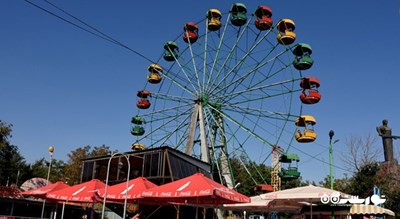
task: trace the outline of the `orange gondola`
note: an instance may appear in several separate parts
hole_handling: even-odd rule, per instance
[[[184,32],[182,37],[185,42],[188,43],[195,43],[197,41],[198,37],[198,29],[199,29],[197,24],[193,22],[189,22],[184,25]]]
[[[150,106],[151,105],[149,100],[145,99],[140,99],[136,104],[138,108],[143,109],[148,109]]]
[[[300,95],[300,100],[305,104],[314,104],[318,103],[321,99],[321,95],[318,90],[318,88],[320,85],[320,83],[318,79],[314,77],[305,77],[307,78],[303,78],[300,83],[300,87],[303,88],[302,92]]]
[[[144,98],[151,97],[151,92],[147,90],[141,90],[137,92],[137,96],[141,98]]]
[[[258,6],[258,7],[255,12],[256,19],[254,25],[255,23],[256,28],[262,31],[267,30],[271,28],[273,24],[273,20],[271,19],[272,15],[272,11],[269,7],[265,6]]]

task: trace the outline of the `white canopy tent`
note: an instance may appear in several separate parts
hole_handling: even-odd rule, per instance
[[[339,198],[347,198],[351,197],[350,195],[343,193],[339,191],[328,189],[329,188],[320,187],[312,185],[307,185],[309,186],[305,186],[288,189],[274,192],[267,193],[260,195],[262,199],[269,200],[280,200],[284,199],[291,200],[299,200],[308,202],[317,203],[321,202],[321,198],[325,197],[336,196]]]
[[[248,203],[236,204],[224,205],[224,208],[231,210],[243,210],[251,212],[251,211],[270,212],[299,213],[304,206],[310,206],[310,215],[314,214],[313,213],[313,205],[321,204],[321,198],[324,197],[329,199],[332,195],[339,198],[349,198],[352,196],[338,191],[312,185],[299,187],[273,192],[263,194],[256,196],[250,197],[252,202]]]
[[[296,213],[300,212],[302,208],[302,206],[307,204],[309,203],[300,202],[289,200],[268,200],[262,199],[262,197],[258,195],[259,196],[254,196],[250,197],[251,201],[250,203],[227,204],[224,205],[223,208],[229,210],[244,210],[248,212],[260,212],[258,211],[266,212],[270,212],[274,211],[275,212]]]

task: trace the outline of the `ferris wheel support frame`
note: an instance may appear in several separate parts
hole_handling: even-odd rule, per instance
[[[192,156],[195,139],[194,138],[196,130],[197,124],[197,122],[199,122],[200,138],[200,144],[201,160],[205,162],[210,163],[209,152],[209,150],[206,138],[205,127],[204,119],[203,108],[202,104],[200,102],[196,102],[194,106],[194,110],[193,110],[191,118],[189,131],[188,135],[188,139],[185,148],[185,153],[191,156]]]
[[[206,136],[205,121],[202,101],[195,101],[194,109],[193,110],[189,127],[189,131],[187,140],[185,148],[185,153],[191,156],[193,153],[195,140],[195,136],[197,127],[199,127],[200,141],[200,149],[201,155],[200,159],[205,162],[212,163],[210,157],[210,151]],[[217,115],[216,122],[219,123],[215,125],[212,132],[212,140],[211,144],[215,144],[215,140],[219,128],[219,135],[220,143],[219,147],[221,150],[220,158],[221,178],[224,182],[228,188],[233,188],[233,176],[230,169],[228,154],[226,144],[226,140],[223,119],[222,117]],[[214,156],[214,149],[213,154]],[[212,147],[215,148],[215,146]]]

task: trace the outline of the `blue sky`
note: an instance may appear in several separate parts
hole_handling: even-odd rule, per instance
[[[18,146],[23,156],[30,162],[48,156],[47,148],[52,144],[55,148],[54,158],[65,160],[70,151],[86,145],[97,146],[104,144],[120,151],[129,151],[133,139],[129,132],[131,116],[135,113],[136,91],[143,88],[149,61],[128,50],[87,33],[48,14],[21,0],[0,2],[0,24],[1,28],[0,59],[1,97],[0,119],[13,125],[11,143]],[[311,114],[318,120],[315,129],[319,135],[316,142],[300,146],[318,160],[300,153],[303,161],[299,167],[304,179],[319,181],[329,174],[328,156],[329,130],[335,130],[334,139],[341,139],[334,147],[335,176],[340,178],[343,172],[339,154],[347,151],[345,140],[351,136],[376,135],[375,127],[381,124],[382,119],[387,118],[394,134],[400,135],[400,119],[398,115],[399,71],[400,56],[398,39],[400,39],[400,1],[342,1],[311,1],[242,1],[251,12],[259,5],[267,5],[272,8],[274,21],[284,18],[292,18],[296,23],[297,36],[312,46],[314,63],[311,72],[321,80],[320,92],[323,98],[320,103],[314,106]],[[53,3],[154,61],[161,56],[163,43],[181,34],[184,22],[201,20],[209,8],[218,8],[225,13],[235,1],[177,1],[107,1],[103,0],[89,1],[57,1]],[[36,4],[50,8],[44,1],[32,0]],[[398,150],[399,142],[395,142],[395,150]],[[376,147],[381,148],[379,138]],[[256,149],[249,153],[258,153]]]

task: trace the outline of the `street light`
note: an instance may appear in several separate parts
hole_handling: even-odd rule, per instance
[[[49,146],[48,151],[50,155],[50,160],[48,170],[46,181],[46,187],[48,184],[51,170],[52,160],[53,155],[54,151],[54,147],[53,146]],[[44,199],[43,202],[41,216],[42,219],[44,215],[45,204],[46,202],[46,199]]]
[[[128,166],[128,170],[126,183],[126,187],[125,192],[126,192],[125,197],[124,204],[123,219],[126,219],[126,215],[127,199],[127,194],[129,185],[130,169],[130,162],[128,156],[125,154],[120,153],[116,152],[117,153],[112,154],[110,158],[109,159],[107,169],[106,180],[105,185],[103,202],[101,219],[104,219],[105,208],[107,193],[108,186],[109,174],[110,166],[112,158],[117,155],[121,155],[125,157],[127,161]],[[117,166],[122,167],[122,163],[120,161]]]
[[[334,184],[334,180],[332,168],[333,168],[333,152],[332,145],[338,142],[340,140],[334,140],[332,143],[332,139],[334,135],[334,131],[332,130],[330,130],[329,133],[330,142],[329,143],[329,151],[330,169],[330,189],[333,190]],[[334,209],[332,206],[332,219],[334,219],[335,218]]]
[[[330,170],[330,189],[332,189],[333,191],[334,184],[333,169],[332,171],[333,165],[333,152],[332,145],[338,142],[340,140],[336,140],[332,142],[332,139],[334,135],[334,131],[332,130],[330,130],[329,133],[330,142],[329,147],[329,154]]]

